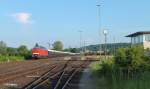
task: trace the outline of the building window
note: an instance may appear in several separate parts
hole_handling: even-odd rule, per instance
[[[137,35],[139,36],[132,37],[131,40],[132,44],[136,44],[143,43],[143,35]]]
[[[150,34],[146,34],[145,37],[145,41],[150,41]]]

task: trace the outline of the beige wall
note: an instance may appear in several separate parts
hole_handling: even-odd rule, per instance
[[[144,49],[145,49],[149,48],[150,50],[150,42],[146,41],[143,43]]]

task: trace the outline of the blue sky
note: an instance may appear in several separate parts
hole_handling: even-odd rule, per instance
[[[109,29],[108,42],[113,42],[113,38],[115,38],[117,42],[129,42],[129,39],[124,37],[130,33],[138,31],[146,31],[150,30],[150,0],[41,0],[0,0],[0,39],[6,42],[8,46],[17,47],[20,45],[26,45],[30,48],[32,48],[36,42],[48,48],[47,42],[52,43],[57,40],[61,40],[64,43],[65,47],[79,47],[79,30],[82,30],[83,39],[86,41],[86,44],[95,44],[99,43],[99,39],[100,39],[99,35],[98,22],[98,9],[96,6],[100,2],[102,3],[101,10],[101,29]]]

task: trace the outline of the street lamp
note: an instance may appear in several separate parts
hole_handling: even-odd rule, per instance
[[[105,29],[104,28],[103,33],[105,37],[105,44],[104,48],[105,60],[107,57],[106,58],[107,52],[107,39],[108,31],[109,30]]]
[[[100,39],[100,43],[99,48],[100,58],[101,56],[102,47],[101,44],[102,42],[101,37],[102,39],[101,32],[101,5],[99,4],[97,5],[96,5],[98,9],[98,28],[99,30],[98,31]]]

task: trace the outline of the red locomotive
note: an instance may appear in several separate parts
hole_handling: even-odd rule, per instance
[[[47,49],[43,47],[34,47],[32,50],[32,57],[35,58],[47,58],[49,54]]]

